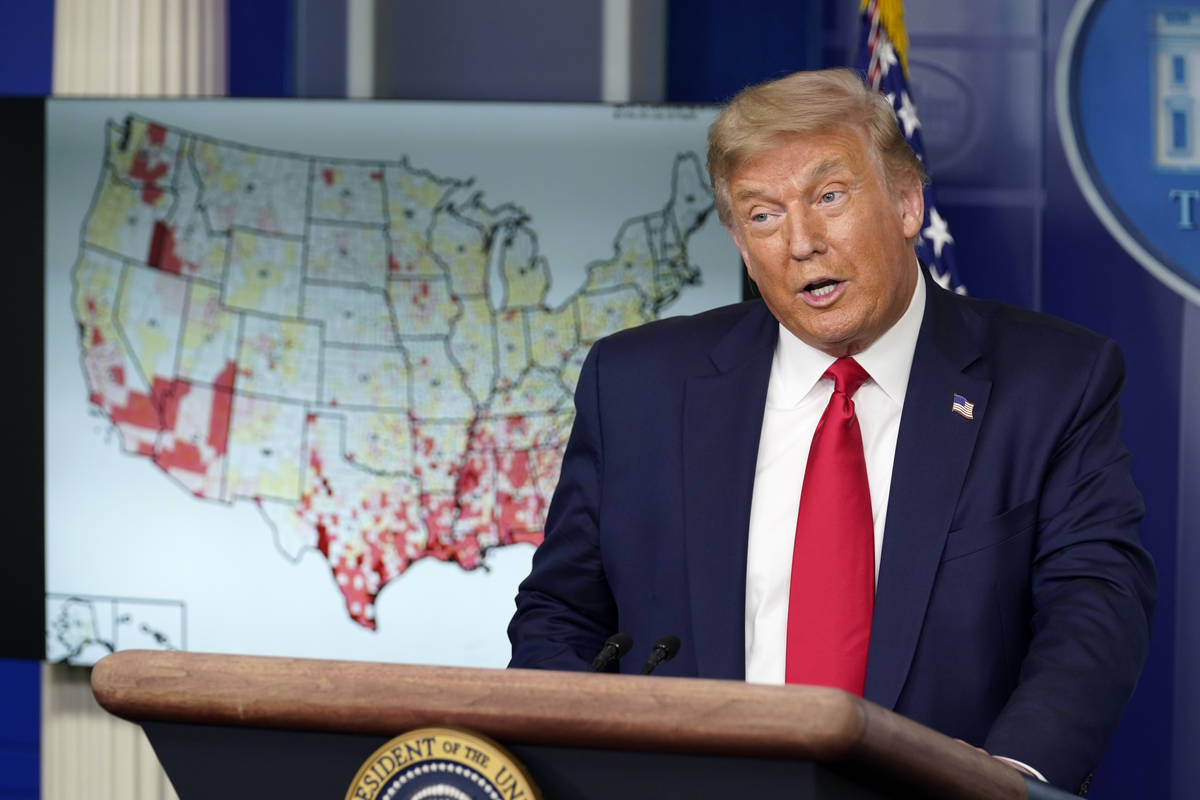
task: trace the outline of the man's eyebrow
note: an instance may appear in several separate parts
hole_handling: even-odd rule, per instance
[[[830,157],[819,163],[808,175],[809,180],[817,180],[838,169],[843,165],[843,159],[836,157]]]
[[[742,188],[735,192],[732,197],[732,202],[738,202],[759,197],[769,193],[764,187],[756,186],[751,186]]]

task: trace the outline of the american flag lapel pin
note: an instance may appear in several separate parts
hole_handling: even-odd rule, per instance
[[[965,397],[959,394],[953,395],[952,411],[959,414],[966,419],[974,419],[973,413],[974,403],[967,401]]]

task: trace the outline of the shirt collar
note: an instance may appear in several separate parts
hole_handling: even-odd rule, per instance
[[[856,360],[894,403],[903,405],[924,310],[927,292],[919,265],[915,265],[917,277],[912,297],[906,310],[899,320],[866,349],[855,356]],[[798,339],[780,324],[767,400],[768,405],[775,408],[790,408],[800,404],[817,385],[824,373],[835,359]]]

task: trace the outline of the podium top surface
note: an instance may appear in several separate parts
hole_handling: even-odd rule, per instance
[[[92,688],[99,703],[112,714],[135,721],[159,721],[392,736],[414,728],[437,725],[466,727],[503,742],[573,747],[815,760],[846,769],[867,768],[905,781],[944,786],[946,797],[1026,798],[1025,780],[1012,768],[888,710],[838,689],[810,686],[767,686],[728,681],[527,670],[505,670],[154,651],[122,651],[105,657],[92,670]]]

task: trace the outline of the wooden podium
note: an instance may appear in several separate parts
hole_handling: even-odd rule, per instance
[[[107,656],[94,667],[91,686],[97,699],[109,712],[142,725],[181,799],[343,798],[360,766],[391,737],[424,726],[457,726],[497,740],[524,764],[546,800],[587,800],[591,798],[881,798],[886,797],[1026,799],[1027,782],[1019,773],[989,757],[874,704],[833,688],[749,685],[740,682],[523,670],[498,670],[152,651],[124,651]]]

